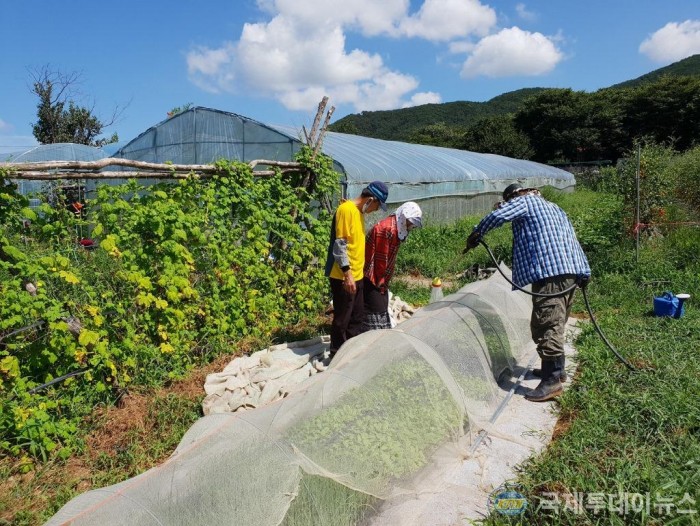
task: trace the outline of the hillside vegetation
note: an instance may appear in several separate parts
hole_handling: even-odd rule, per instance
[[[670,144],[682,152],[700,141],[700,54],[627,82],[591,93],[566,89],[531,88],[503,94],[487,102],[450,102],[389,111],[367,112],[347,116],[332,125],[331,130],[384,139],[395,140],[497,154],[549,163],[596,162],[603,160],[614,162],[642,138]]]
[[[700,75],[700,53],[669,65],[658,69],[634,79],[630,80],[610,86],[610,88],[625,88],[634,87],[647,82],[653,82],[664,76],[671,76],[675,77],[684,76],[696,76]]]
[[[486,102],[457,101],[439,104],[429,104],[396,110],[376,111],[365,111],[359,114],[351,114],[330,125],[329,129],[333,131],[383,139],[409,142],[414,131],[430,125],[441,124],[465,128],[484,117],[513,113],[521,108],[527,98],[543,90],[545,88],[526,88],[500,95]]]

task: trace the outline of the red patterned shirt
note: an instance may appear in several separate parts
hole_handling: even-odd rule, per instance
[[[397,219],[395,215],[390,215],[376,224],[367,235],[365,246],[365,258],[364,277],[368,278],[372,283],[384,293],[394,272],[396,259],[400,243],[397,227]]]

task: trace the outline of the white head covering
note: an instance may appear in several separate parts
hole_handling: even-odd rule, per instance
[[[408,231],[406,227],[406,220],[409,220],[418,228],[422,226],[422,212],[419,206],[414,202],[407,202],[397,208],[394,214],[397,218],[397,222],[398,236],[401,241],[405,240],[408,235]]]

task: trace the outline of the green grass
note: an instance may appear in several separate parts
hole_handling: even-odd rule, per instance
[[[700,228],[675,228],[662,231],[663,236],[643,240],[638,262],[631,237],[621,233],[620,205],[616,198],[587,191],[571,194],[547,194],[568,212],[591,261],[594,276],[589,289],[590,304],[609,341],[640,371],[630,373],[619,363],[589,326],[585,328],[577,341],[578,374],[561,399],[560,427],[556,438],[543,453],[532,458],[521,469],[519,480],[530,502],[526,514],[512,518],[494,514],[484,521],[489,525],[627,525],[700,524],[700,315]],[[147,434],[131,432],[111,451],[78,457],[88,471],[87,477],[72,476],[69,462],[53,462],[37,465],[34,474],[22,475],[6,460],[0,463],[0,481],[4,481],[0,495],[0,524],[34,525],[42,523],[73,496],[90,487],[114,483],[149,468],[169,454],[199,413],[199,400],[175,396],[153,399],[147,411]],[[399,272],[433,278],[460,272],[472,264],[492,265],[482,247],[458,258],[470,229],[480,218],[466,218],[455,227],[427,227],[413,233],[399,252]],[[334,501],[344,503],[350,524],[362,521],[378,504],[326,478],[305,476],[301,491],[287,518],[288,524],[322,524],[329,519],[323,508],[302,506],[303,502],[325,493]],[[537,507],[549,491],[558,495],[633,494],[650,495],[652,513],[619,515],[605,511],[596,515],[591,511],[551,513]],[[652,314],[652,298],[666,290],[691,293],[686,315],[679,320],[655,318]],[[657,495],[677,501],[687,493],[695,502],[696,515],[660,515],[654,507]],[[430,289],[394,282],[392,291],[410,303],[420,305],[428,303]],[[487,243],[507,262],[510,257],[510,232],[506,226],[487,235]],[[585,312],[579,293],[574,310]],[[26,477],[10,487],[9,478]],[[686,219],[681,211],[673,218]],[[330,517],[338,525],[340,516]]]
[[[464,255],[460,254],[465,246],[467,237],[482,216],[469,216],[459,220],[455,225],[449,226],[443,225],[429,226],[413,231],[401,246],[397,257],[396,272],[400,274],[418,275],[431,278],[439,276],[445,279],[461,273],[471,265],[478,264],[483,267],[489,267],[493,265],[486,252],[482,250],[474,250]],[[511,255],[511,242],[512,236],[509,228],[500,228],[488,234],[488,242],[497,259],[501,260],[510,261]]]
[[[697,516],[661,515],[654,508],[657,496],[679,501],[687,493],[697,503],[692,508],[700,512],[700,362],[700,310],[691,307],[681,320],[652,317],[649,291],[632,276],[608,275],[599,278],[589,292],[593,310],[608,339],[638,370],[632,373],[617,361],[590,326],[584,330],[577,342],[579,372],[574,382],[561,399],[561,421],[570,425],[544,452],[527,463],[519,481],[528,492],[530,507],[518,524],[700,524]],[[605,511],[597,517],[591,512],[550,514],[537,509],[541,499],[552,500],[546,493],[584,494],[584,503],[593,493],[651,495],[651,515],[629,513],[621,515]],[[700,282],[697,272],[682,272],[672,276],[671,289],[700,291]],[[486,524],[513,524],[507,519],[493,515]]]
[[[168,457],[178,444],[184,434],[194,422],[201,417],[200,398],[194,399],[173,394],[155,397],[148,405],[143,429],[132,429],[123,438],[120,445],[110,452],[101,452],[90,464],[94,470],[93,483],[97,488],[121,482],[126,478],[138,475],[160,460]],[[144,440],[144,430],[147,430],[147,440]]]
[[[413,306],[418,307],[426,305],[430,302],[431,294],[431,287],[428,285],[423,285],[412,283],[402,280],[394,280],[391,284],[390,289],[393,294],[399,297],[404,301]],[[443,293],[445,296],[457,291],[468,282],[466,279],[457,279],[449,286],[443,284]]]
[[[473,228],[480,220],[481,216],[468,216],[458,221],[455,225],[449,226],[443,225],[429,226],[413,231],[408,238],[401,246],[397,257],[396,274],[416,278],[426,278],[430,280],[436,276],[452,284],[443,286],[443,293],[447,295],[456,291],[470,281],[464,275],[464,271],[476,264],[483,268],[494,266],[485,250],[475,250],[463,255],[466,239]],[[429,303],[431,291],[430,286],[411,282],[404,280],[394,279],[390,286],[391,292],[413,306],[422,306]],[[509,229],[501,228],[489,234],[488,243],[498,260],[511,261],[511,242],[512,236]]]
[[[107,486],[137,475],[162,462],[172,453],[185,432],[201,415],[200,396],[194,397],[170,393],[163,395],[154,395],[146,402],[144,410],[135,409],[142,418],[141,425],[132,426],[124,433],[114,430],[115,441],[108,438],[97,438],[94,446],[101,447],[99,451],[86,451],[66,461],[55,459],[37,466],[35,471],[24,475],[19,474],[8,458],[0,459],[0,478],[7,490],[0,493],[0,525],[28,526],[42,524],[72,498],[88,489]],[[114,424],[113,420],[94,419],[86,424],[86,435],[88,426],[100,436],[109,435],[112,431],[107,427]],[[9,481],[13,479],[18,480],[14,484]],[[131,410],[128,405],[123,411]]]
[[[594,278],[588,290],[591,306],[602,329],[613,345],[638,370],[630,373],[610,352],[589,324],[577,339],[578,374],[561,399],[560,430],[557,437],[541,455],[531,458],[524,466],[518,481],[526,491],[530,504],[524,515],[510,519],[494,513],[484,522],[489,525],[528,524],[577,525],[581,524],[622,525],[700,524],[700,325],[700,309],[697,302],[700,294],[700,265],[691,257],[674,257],[674,246],[693,247],[694,254],[700,252],[700,238],[697,229],[678,229],[661,238],[645,240],[637,264],[632,243],[624,242],[605,260],[592,262]],[[597,515],[585,507],[598,494],[649,497],[650,511],[616,513],[606,505]],[[653,317],[652,298],[665,290],[692,294],[685,317],[678,319]],[[585,506],[577,513],[559,506],[560,514],[537,507],[552,502],[555,493],[558,499],[578,494]],[[682,509],[696,511],[692,514],[667,513],[660,499],[670,499],[674,504],[687,498]],[[576,308],[584,309],[579,293]],[[596,273],[597,268],[611,269]]]
[[[656,236],[643,238],[638,258],[624,218],[621,200],[611,195],[584,190],[570,194],[548,191],[545,196],[566,210],[591,263],[594,278],[588,290],[591,307],[608,339],[639,371],[630,373],[610,352],[589,324],[576,342],[580,372],[560,400],[561,414],[557,437],[543,453],[530,459],[524,466],[518,479],[526,493],[530,504],[524,515],[510,518],[494,513],[483,522],[488,525],[623,525],[700,524],[700,330],[700,227],[662,227]],[[401,270],[427,276],[458,272],[474,263],[492,266],[481,247],[453,263],[454,256],[462,247],[467,234],[480,218],[466,218],[452,229],[446,227],[424,228],[417,237],[412,234],[398,256]],[[602,494],[605,499],[618,494],[649,496],[649,512],[617,514],[606,508],[597,514],[584,505]],[[667,290],[692,294],[685,316],[679,320],[653,317],[653,297]],[[509,227],[490,232],[486,240],[492,248],[497,247],[497,258],[510,262]],[[577,513],[559,508],[560,514],[537,508],[552,501],[553,493],[560,499],[578,495],[585,507]],[[674,504],[686,497],[685,508],[697,513],[664,515],[661,498],[671,499]],[[669,210],[669,221],[696,221],[696,216],[680,205]],[[586,312],[580,292],[573,311]],[[404,299],[412,297],[413,290],[392,289]],[[427,302],[429,291],[414,296]]]

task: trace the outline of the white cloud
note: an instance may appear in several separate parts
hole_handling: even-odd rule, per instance
[[[275,14],[275,0],[256,0],[256,4],[261,11],[272,14]]]
[[[321,26],[334,25],[359,29],[363,34],[371,36],[385,33],[390,34],[396,31],[396,24],[405,17],[409,6],[409,0],[258,0],[258,5],[264,6],[266,11],[289,20],[293,20],[299,29],[315,31]]]
[[[465,36],[474,31],[487,31],[495,22],[495,13],[475,0],[427,0],[414,16],[409,17],[410,0],[257,0],[258,7],[272,16],[268,22],[246,23],[237,42],[223,44],[220,48],[198,47],[187,54],[188,75],[191,81],[203,89],[212,92],[250,91],[260,95],[277,99],[289,109],[313,110],[323,95],[329,95],[333,104],[351,104],[356,111],[388,109],[440,100],[440,95],[432,92],[414,93],[419,85],[418,80],[409,74],[390,69],[379,54],[364,49],[347,49],[346,32],[354,29],[368,36],[381,35],[399,38],[410,32],[412,36],[440,40],[447,34]],[[434,31],[440,24],[444,25],[441,32]],[[438,14],[437,9],[447,9],[446,13]]]
[[[327,84],[343,84],[362,81],[368,79],[382,71],[383,63],[381,56],[354,49],[348,53],[345,49],[345,36],[339,26],[307,34],[301,39],[295,27],[288,19],[277,17],[268,24],[246,24],[238,44],[238,68],[249,84],[260,87],[268,86],[276,90],[296,90],[310,85]]]
[[[541,34],[524,31],[516,27],[502,29],[499,33],[485,37],[477,43],[472,53],[464,63],[461,73],[464,78],[470,78],[482,75],[488,77],[523,76],[536,76],[550,72],[563,58],[563,53],[559,50],[551,39]]]
[[[324,96],[330,96],[326,89],[322,86],[312,86],[302,89],[282,91],[277,94],[277,98],[287,109],[294,110],[307,110],[318,104]],[[330,102],[336,105],[336,100],[334,96]]]
[[[411,98],[409,102],[405,103],[402,107],[407,108],[405,107],[417,106],[427,104],[437,104],[442,102],[441,96],[437,93],[429,91],[430,92],[422,92],[414,94]]]
[[[449,43],[448,46],[450,53],[455,54],[465,54],[469,53],[474,50],[475,44],[468,41],[455,41]]]
[[[345,84],[331,86],[327,85],[319,85],[281,92],[277,97],[287,108],[295,110],[307,110],[316,106],[324,95],[328,95],[333,104],[351,104],[359,111],[371,111],[392,109],[430,102],[441,97],[437,94],[426,94],[418,93],[414,95],[408,103],[403,100],[406,95],[417,88],[418,82],[411,76],[385,70],[375,78],[370,81]],[[426,102],[413,102],[413,99]]]
[[[679,60],[700,52],[700,20],[687,20],[681,23],[670,22],[643,41],[639,47],[639,52],[644,54],[656,62],[671,62]]]
[[[533,12],[528,10],[524,3],[518,3],[515,8],[518,15],[521,19],[529,22],[537,20],[537,15]]]
[[[359,95],[356,100],[351,101],[357,109],[374,110],[394,109],[401,106],[403,97],[418,87],[418,81],[412,76],[391,71],[385,70],[378,77],[359,84]]]
[[[423,0],[418,8],[411,11],[411,0],[256,0],[257,6],[268,19],[257,23],[247,23],[236,40],[217,47],[199,47],[191,50],[186,56],[189,79],[202,89],[213,93],[248,92],[278,100],[288,108],[298,110],[313,110],[323,95],[330,95],[333,104],[350,104],[357,111],[395,108],[441,101],[440,94],[432,92],[417,92],[420,81],[408,73],[391,69],[381,55],[369,49],[349,49],[345,35],[351,31],[370,37],[415,38],[443,44],[450,53],[467,55],[461,71],[462,77],[489,76],[541,75],[550,71],[564,58],[556,36],[546,36],[514,27],[498,31],[496,11],[481,0]],[[519,2],[514,8],[522,20],[533,20],[537,15]]]
[[[0,133],[7,133],[11,132],[13,127],[8,123],[0,118]]]
[[[401,34],[411,37],[418,37],[433,41],[448,41],[457,38],[462,38],[472,34],[479,36],[487,35],[496,23],[496,12],[490,7],[482,4],[477,0],[425,0],[418,12],[403,20],[399,26]]]
[[[200,47],[187,53],[186,57],[189,79],[196,85],[207,92],[218,93],[232,90],[235,78],[234,69],[231,67],[235,59],[235,46],[227,42],[223,47],[216,49],[211,49],[204,47]]]

